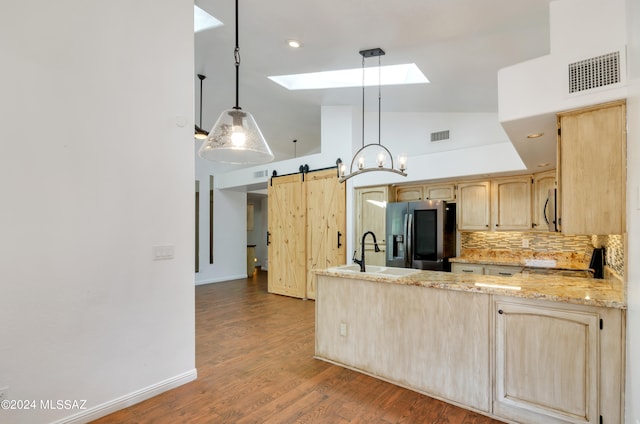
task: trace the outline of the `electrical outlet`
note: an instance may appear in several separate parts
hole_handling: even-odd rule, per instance
[[[522,247],[524,248],[528,248],[529,246],[529,240],[525,238],[523,238],[522,241]]]
[[[8,390],[10,388],[6,387],[0,387],[0,401],[4,400],[7,398]]]
[[[340,323],[340,328],[339,330],[340,336],[346,337],[347,335],[347,324],[345,323]]]

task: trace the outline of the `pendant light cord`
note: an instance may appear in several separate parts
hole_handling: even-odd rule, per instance
[[[236,103],[233,109],[242,109],[239,105],[239,74],[240,60],[239,43],[238,38],[239,40],[238,32],[239,34],[238,27],[238,0],[236,0],[235,3],[235,45],[234,54],[236,74]]]
[[[378,143],[380,146],[381,142],[381,58],[382,57],[378,56],[379,61],[378,68],[379,72],[378,85]]]
[[[200,80],[200,98],[199,123],[199,127],[202,128],[202,107],[203,101],[202,97],[203,89],[203,83],[204,75],[198,75],[198,76]]]
[[[381,58],[379,54],[378,59],[378,69],[379,73],[378,78],[378,144],[381,145]],[[363,54],[362,63],[362,147],[364,147],[364,134],[365,122],[364,124],[365,116],[365,57]]]
[[[362,59],[362,146],[363,148],[365,144],[364,141],[364,134],[365,122],[364,124],[365,116],[365,58],[363,54]]]

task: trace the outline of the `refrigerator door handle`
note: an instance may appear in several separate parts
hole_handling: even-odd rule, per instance
[[[407,247],[405,257],[405,267],[412,267],[413,255],[412,235],[413,233],[413,214],[408,214],[408,218],[406,222],[405,231],[405,237]]]

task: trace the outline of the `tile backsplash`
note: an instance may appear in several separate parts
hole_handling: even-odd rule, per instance
[[[606,247],[606,263],[618,276],[623,277],[624,273],[624,241],[622,235],[595,235],[591,236],[567,235],[559,233],[529,232],[460,232],[461,253],[466,249],[482,249],[505,250],[528,252],[534,255],[544,252],[565,253],[573,253],[583,257],[585,262],[589,262],[594,247]],[[528,244],[528,248],[522,246]]]

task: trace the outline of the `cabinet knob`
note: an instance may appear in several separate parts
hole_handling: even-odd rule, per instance
[[[498,313],[502,315],[504,312],[501,308],[500,310],[499,308]]]

